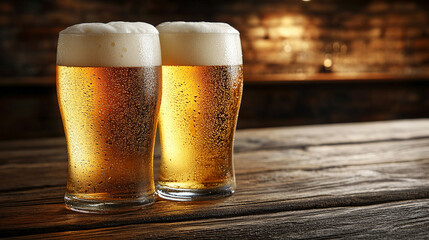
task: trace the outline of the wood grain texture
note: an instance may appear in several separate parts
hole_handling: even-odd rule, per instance
[[[398,141],[425,138],[429,138],[429,121],[425,119],[419,119],[415,120],[386,121],[367,123],[354,123],[321,125],[316,125],[301,127],[284,127],[276,128],[254,129],[241,130],[237,132],[235,147],[235,152],[266,149],[285,148],[300,148],[310,146],[330,145],[353,144],[365,143],[381,141]]]
[[[191,221],[184,221],[128,225],[109,228],[102,228],[96,229],[43,234],[30,236],[30,238],[49,239],[58,239],[62,238],[75,239],[179,239],[313,239],[374,239],[378,238],[385,239],[427,239],[427,230],[429,226],[429,200],[417,200],[413,201],[398,202],[368,206],[331,208],[269,213],[223,218],[214,218]]]
[[[60,139],[0,143],[0,236],[16,237],[57,238],[65,237],[76,238],[106,237],[121,238],[121,231],[128,232],[130,238],[148,236],[173,238],[175,234],[179,237],[192,238],[196,236],[202,238],[215,238],[217,233],[224,238],[233,238],[240,235],[259,238],[268,233],[267,238],[300,238],[313,237],[317,238],[387,236],[391,233],[408,235],[413,229],[415,238],[428,234],[429,168],[429,120],[408,120],[402,121],[247,130],[237,131],[235,162],[238,188],[236,194],[226,199],[203,202],[173,202],[159,199],[154,206],[137,211],[112,215],[90,215],[71,212],[64,208],[63,195],[65,189],[67,158],[64,140]],[[398,232],[390,230],[386,232],[374,227],[374,231],[365,231],[373,216],[373,224],[383,220],[393,223],[398,216],[404,216],[403,228],[397,227]],[[357,227],[360,217],[367,218],[363,226]],[[347,227],[333,224],[339,221],[348,221]],[[165,232],[177,227],[178,231]],[[207,228],[207,236],[201,233]],[[411,208],[418,218],[410,213]],[[296,222],[295,217],[303,220]],[[320,230],[306,231],[313,228]],[[343,235],[339,232],[344,227]],[[297,232],[300,227],[305,230]]]

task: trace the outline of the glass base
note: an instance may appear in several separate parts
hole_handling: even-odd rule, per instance
[[[200,201],[217,199],[227,197],[231,195],[235,192],[235,185],[231,184],[228,184],[221,187],[208,189],[181,189],[168,187],[156,184],[156,187],[158,196],[165,199],[169,200],[178,201]]]
[[[120,213],[118,212],[132,211],[140,209],[146,206],[152,205],[155,201],[156,197],[155,193],[151,195],[139,197],[140,198],[125,199],[105,201],[90,199],[86,199],[78,198],[70,194],[66,193],[64,198],[66,206],[69,209],[78,212],[86,213],[105,214]]]

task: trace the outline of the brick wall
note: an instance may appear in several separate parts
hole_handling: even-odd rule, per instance
[[[82,22],[106,22],[114,20],[135,21],[145,21],[155,25],[163,21],[173,20],[212,21],[226,21],[241,31],[246,74],[280,73],[351,72],[355,73],[372,72],[409,74],[418,73],[429,74],[429,2],[421,0],[410,1],[368,0],[352,1],[322,0],[303,1],[299,0],[233,1],[224,0],[194,1],[180,1],[166,0],[150,1],[124,0],[120,1],[84,0],[64,0],[60,1],[38,0],[19,1],[3,0],[0,4],[0,76],[51,76],[55,74],[55,63],[56,41],[59,31],[67,26]]]
[[[230,12],[220,14],[217,19],[230,22],[242,32],[244,56],[248,73],[297,73],[336,72],[357,73],[372,72],[414,74],[429,73],[429,3],[424,1],[332,1],[314,0],[309,2],[299,1],[262,1],[256,6],[248,2],[240,2],[225,10]]]

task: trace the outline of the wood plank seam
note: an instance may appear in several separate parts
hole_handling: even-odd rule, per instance
[[[234,152],[236,153],[247,152],[251,152],[265,150],[284,150],[297,149],[305,151],[307,151],[308,148],[312,147],[335,146],[343,146],[361,144],[381,143],[396,142],[415,140],[419,140],[428,139],[429,137],[429,136],[417,136],[419,137],[401,138],[396,138],[377,140],[365,141],[361,141],[339,142],[335,143],[313,144],[301,144],[282,146],[272,146],[268,145],[273,143],[265,144],[267,143],[265,143],[257,148],[255,149],[250,149],[239,145],[234,148]]]

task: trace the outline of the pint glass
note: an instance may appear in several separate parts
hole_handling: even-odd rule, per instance
[[[157,192],[160,197],[172,200],[184,201],[212,199],[231,195],[235,190],[235,180],[233,158],[233,148],[234,136],[239,108],[241,100],[243,83],[242,55],[239,32],[226,23],[202,23],[168,22],[159,25],[163,64],[162,69],[163,85],[162,89],[163,93],[160,114],[159,127],[161,147],[161,160],[159,177],[157,183]]]
[[[95,23],[74,25],[60,32],[57,53],[57,92],[68,148],[68,178],[65,199],[66,206],[73,211],[104,213],[136,209],[154,202],[153,153],[155,135],[161,98],[161,57],[158,31],[151,25],[144,23],[111,22],[107,24]]]

